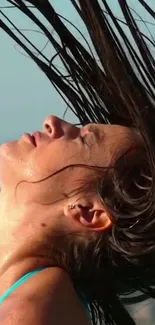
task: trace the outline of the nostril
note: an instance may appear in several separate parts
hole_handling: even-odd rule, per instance
[[[52,133],[52,129],[50,125],[46,123],[45,124],[45,129],[51,134]]]

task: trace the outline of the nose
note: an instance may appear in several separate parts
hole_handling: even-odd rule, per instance
[[[48,115],[50,116],[46,117],[43,123],[43,132],[51,138],[54,139],[59,138],[63,136],[74,138],[76,138],[78,135],[80,131],[80,129],[65,121],[53,115]]]

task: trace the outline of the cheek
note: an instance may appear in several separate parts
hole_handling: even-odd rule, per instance
[[[85,163],[84,158],[84,151],[79,148],[76,143],[64,141],[60,140],[61,141],[56,141],[49,144],[49,145],[45,144],[33,150],[26,152],[18,153],[18,163],[16,158],[16,164],[19,171],[21,177],[28,181],[36,181],[47,177],[66,166],[72,164],[81,163]]]
[[[39,170],[39,166],[37,170],[32,168],[32,176],[27,177],[23,178],[27,181],[25,182],[21,182],[18,187],[16,193],[16,197],[19,202],[26,202],[30,200],[40,204],[50,204],[56,202],[65,198],[65,192],[64,185],[67,181],[66,176],[67,172],[61,172],[57,174],[52,176],[52,172],[46,173],[40,169]],[[50,176],[52,177],[47,177]]]
[[[70,164],[75,163],[76,163],[78,158],[77,157],[78,154],[74,152],[74,148],[66,144],[57,144],[59,145],[53,143],[48,146],[39,148],[35,151],[29,156],[29,160],[27,166],[28,172],[27,170],[27,175],[30,176],[37,175],[41,177],[45,177],[49,175]]]

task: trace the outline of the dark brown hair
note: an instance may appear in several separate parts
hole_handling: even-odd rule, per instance
[[[55,49],[56,54],[50,59],[37,49],[40,58],[36,55],[25,45],[25,41],[21,41],[6,23],[7,17],[3,14],[4,20],[0,20],[0,27],[18,43],[42,70],[78,118],[82,125],[92,122],[116,124],[132,127],[136,129],[142,140],[129,155],[125,154],[116,160],[114,166],[106,171],[101,169],[99,175],[94,184],[100,198],[106,205],[113,222],[113,227],[103,234],[92,233],[85,241],[76,241],[72,234],[66,240],[68,244],[67,254],[59,252],[59,264],[68,270],[73,280],[75,287],[83,293],[88,301],[91,309],[93,324],[97,324],[97,320],[108,325],[135,324],[121,302],[130,303],[148,297],[155,297],[155,178],[155,92],[155,63],[150,46],[155,47],[154,42],[140,30],[132,10],[126,0],[117,0],[123,15],[123,20],[116,18],[107,0],[70,0],[87,28],[92,44],[93,52],[90,43],[85,46],[81,44],[69,30],[65,18],[56,13],[49,0],[32,0],[27,3],[20,0],[7,1],[13,3],[15,7],[32,20],[41,30]],[[29,8],[29,3],[35,6],[54,30],[56,36],[49,31],[44,23],[38,18],[33,9]],[[66,76],[53,64],[56,56],[60,58],[66,71]],[[155,19],[155,14],[145,1],[137,0],[142,7]],[[133,43],[131,43],[123,28],[127,24]],[[142,294],[133,299],[131,294],[138,291]]]

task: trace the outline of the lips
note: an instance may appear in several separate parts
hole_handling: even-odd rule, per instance
[[[27,141],[33,144],[33,146],[37,147],[37,145],[38,147],[41,141],[41,133],[38,131],[37,131],[35,132],[31,135],[28,133],[24,133],[24,137],[26,140]]]
[[[37,131],[33,133],[32,136],[35,146],[39,146],[38,145],[40,141],[40,133],[41,132]]]
[[[36,146],[36,144],[35,137],[33,135],[31,136],[33,144]]]
[[[33,144],[35,147],[36,145],[35,138],[28,133],[24,133],[24,139],[29,142]]]

